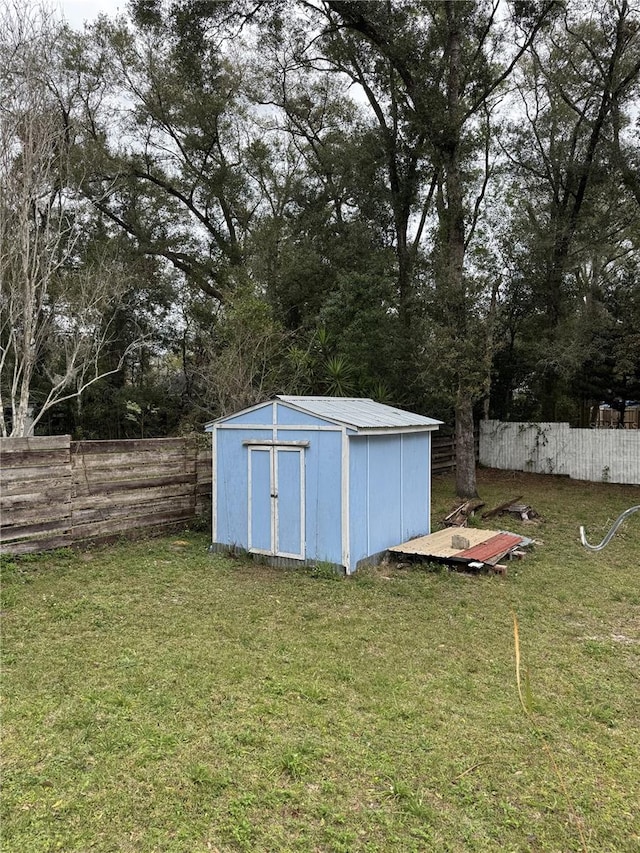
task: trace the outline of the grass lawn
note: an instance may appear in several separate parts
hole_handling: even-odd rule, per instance
[[[480,490],[489,507],[521,494],[543,517],[536,525],[501,519],[498,524],[541,540],[526,560],[511,564],[507,577],[467,576],[436,569],[380,567],[343,580],[272,568],[207,553],[208,536],[196,533],[13,561],[3,567],[3,747],[2,850],[6,853],[65,851],[186,851],[559,851],[640,851],[640,514],[632,515],[603,552],[587,553],[578,542],[578,526],[584,523],[590,541],[599,541],[619,512],[640,501],[639,488],[581,483],[560,478],[480,471]],[[521,708],[515,681],[512,611],[518,617],[523,668],[528,667],[534,706],[530,717]],[[451,479],[434,480],[433,527],[455,504]]]

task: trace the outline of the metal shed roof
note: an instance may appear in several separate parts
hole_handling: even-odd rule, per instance
[[[357,429],[399,429],[421,427],[425,429],[437,429],[442,422],[431,418],[376,402],[369,398],[322,397],[314,396],[290,396],[278,395],[276,398],[307,413],[339,422]]]

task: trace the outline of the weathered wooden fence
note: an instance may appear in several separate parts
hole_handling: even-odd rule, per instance
[[[480,463],[490,467],[569,476],[575,479],[602,482],[640,484],[640,430],[627,430],[573,429],[566,423],[513,423],[488,420],[480,423]]]
[[[59,548],[83,541],[106,539],[143,530],[153,531],[190,522],[207,514],[211,498],[211,450],[204,439],[195,437],[113,441],[71,441],[69,436],[0,439],[0,552],[14,555]],[[432,447],[432,469],[438,474],[455,467],[455,444],[453,436],[435,434]]]
[[[431,467],[432,473],[437,474],[449,472],[456,468],[455,459],[456,450],[455,443],[455,434],[446,432],[432,433],[432,452]],[[477,462],[479,453],[479,435],[476,431],[475,438],[475,456]]]
[[[18,554],[67,546],[75,542],[113,537],[142,529],[161,529],[169,525],[186,524],[205,512],[211,493],[211,453],[192,438],[157,439],[122,441],[71,441],[69,436],[0,439],[0,548],[3,553]]]

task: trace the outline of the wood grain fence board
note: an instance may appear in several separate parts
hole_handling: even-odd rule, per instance
[[[72,454],[80,456],[84,455],[113,454],[121,453],[125,444],[129,452],[133,452],[137,454],[157,452],[162,453],[168,452],[195,453],[190,447],[189,438],[162,438],[160,439],[138,439],[91,441],[77,441],[71,443],[71,450]]]
[[[168,476],[163,476],[126,480],[115,480],[86,482],[83,480],[72,485],[72,497],[80,499],[87,496],[110,495],[118,495],[130,491],[135,493],[150,488],[161,488],[167,486],[177,486],[188,485],[193,489],[197,482],[195,472],[187,474],[172,474]]]
[[[74,539],[79,540],[91,538],[102,535],[113,535],[147,527],[180,522],[188,522],[193,519],[193,510],[167,511],[163,513],[154,513],[147,515],[105,521],[74,526],[73,531]]]
[[[77,467],[73,469],[72,482],[79,487],[94,483],[100,484],[130,482],[138,480],[144,482],[149,479],[158,479],[168,477],[178,477],[186,475],[195,477],[195,471],[192,465],[187,465],[180,463],[159,466],[142,464],[125,468],[119,468],[81,469]]]
[[[205,465],[197,464],[196,468],[196,472],[199,480],[205,480],[212,481],[212,474],[211,461],[209,463]]]
[[[4,526],[0,527],[0,542],[6,543],[27,538],[36,539],[46,536],[50,537],[53,532],[70,532],[71,528],[71,517],[63,519],[57,519],[47,522],[38,522],[34,524],[27,524],[8,527]]]
[[[80,526],[93,522],[112,522],[117,526],[119,522],[114,520],[125,518],[137,518],[141,516],[147,516],[153,513],[157,516],[163,514],[162,510],[166,511],[167,504],[166,500],[156,500],[129,506],[110,506],[82,509],[74,509],[72,519],[74,531],[78,530]],[[171,502],[172,512],[189,512],[193,516],[194,501],[193,494],[173,498]]]
[[[1,488],[0,503],[2,528],[0,535],[4,542],[8,539],[35,540],[38,544],[35,550],[48,547],[54,533],[64,533],[69,530],[71,513],[70,436],[16,438],[0,440]],[[23,540],[19,546],[24,552],[25,544]]]
[[[68,436],[2,440],[2,485],[3,529],[0,533],[4,551],[17,554],[60,547],[91,539],[106,540],[133,533],[138,529],[151,530],[188,523],[208,500],[211,489],[211,453],[208,445],[201,452],[193,438],[152,439],[94,442],[71,442]]]
[[[50,477],[38,479],[20,480],[16,479],[6,482],[4,480],[4,476],[0,475],[2,481],[0,489],[0,498],[6,498],[26,494],[38,494],[45,490],[56,489],[64,487],[71,488],[70,477]]]
[[[114,494],[109,492],[102,494],[97,494],[77,496],[74,501],[74,509],[91,509],[122,506],[134,506],[162,499],[170,504],[175,499],[187,496],[194,497],[194,483],[181,484],[165,486],[157,488],[148,488],[143,490],[119,492]]]
[[[69,462],[70,452],[68,449],[55,449],[53,450],[34,450],[18,451],[7,453],[3,453],[0,462],[0,466],[3,471],[17,468],[22,469],[27,467],[32,468],[42,466],[49,466],[59,464],[64,464]]]
[[[455,450],[456,444],[454,435],[440,434],[436,434],[432,437],[431,454],[431,467],[432,473],[437,474],[455,470],[456,464]],[[479,434],[476,434],[474,443],[476,461],[479,457]]]
[[[4,544],[0,545],[0,553],[6,555],[17,556],[71,546],[73,542],[71,534],[67,535],[59,535],[49,538],[39,538],[24,540],[17,542]]]
[[[11,519],[12,512],[14,512],[32,507],[34,508],[48,505],[52,503],[65,503],[70,502],[71,498],[70,489],[70,484],[65,484],[58,487],[45,488],[38,492],[28,492],[20,494],[8,495],[3,494],[0,498],[0,508],[3,512],[3,524],[8,523]]]
[[[160,468],[164,465],[172,463],[195,467],[195,457],[181,452],[172,451],[161,454],[149,454],[149,459],[143,459],[137,452],[124,452],[109,454],[95,454],[87,453],[82,456],[72,454],[73,470],[84,469],[90,470],[94,469],[135,466],[148,466]]]
[[[7,514],[3,513],[2,524],[3,529],[25,524],[36,524],[39,522],[47,522],[55,520],[66,519],[71,517],[71,501],[65,502],[60,501],[53,504],[45,504],[34,507],[30,506],[26,508],[13,510],[10,514],[10,522]]]
[[[60,436],[36,436],[21,438],[0,438],[0,457],[17,452],[57,450],[65,448],[69,448],[71,443],[69,434]]]
[[[172,534],[180,534],[193,520],[193,516],[186,518],[180,518],[174,521],[161,523],[157,525],[149,524],[139,529],[133,528],[129,530],[112,533],[108,532],[99,534],[95,534],[87,538],[76,538],[73,547],[82,547],[98,544],[102,545],[120,542],[124,540],[133,541],[154,537],[163,537]]]
[[[2,490],[10,483],[20,483],[29,481],[55,479],[65,477],[70,477],[71,472],[68,461],[64,464],[58,464],[51,466],[40,466],[32,468],[24,467],[8,468],[0,468],[0,480]]]

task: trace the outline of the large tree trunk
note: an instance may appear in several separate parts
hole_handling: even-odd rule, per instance
[[[457,397],[455,409],[456,470],[456,493],[461,498],[468,499],[477,497],[475,447],[473,412],[473,402],[471,396],[460,391]]]
[[[456,9],[452,2],[446,2],[447,23],[449,27],[447,96],[449,125],[443,149],[443,157],[446,192],[446,206],[443,212],[444,218],[446,264],[446,298],[450,305],[450,319],[454,340],[458,339],[463,354],[468,333],[467,324],[467,296],[464,277],[465,239],[465,209],[463,183],[459,149],[462,133],[462,119],[460,115],[461,35]],[[473,396],[465,386],[468,377],[461,375],[455,402],[456,471],[456,492],[459,497],[467,499],[477,497],[473,418]],[[460,362],[463,366],[466,358],[461,353]]]

